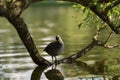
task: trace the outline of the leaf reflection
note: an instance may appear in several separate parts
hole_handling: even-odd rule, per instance
[[[31,80],[40,80],[40,78],[43,72],[47,67],[48,66],[40,66],[36,67],[32,73],[31,78]]]

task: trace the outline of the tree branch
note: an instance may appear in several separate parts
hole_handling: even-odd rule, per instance
[[[103,12],[98,11],[96,8],[96,6],[91,6],[93,7],[90,7],[91,12],[92,11],[101,19],[106,23],[107,23],[112,30],[117,34],[120,34],[120,30],[116,28],[118,27],[114,25],[113,22],[111,22],[108,16]]]
[[[110,38],[112,34],[112,31],[110,34],[106,40],[107,41],[102,41],[98,40],[99,32],[105,28],[107,27],[103,27],[99,29],[97,29],[97,31],[93,37],[93,41],[87,46],[81,50],[77,52],[77,53],[70,56],[66,58],[59,60],[58,63],[65,63],[63,62],[71,63],[80,57],[84,56],[85,54],[96,46],[98,46],[106,48],[112,48],[119,47],[120,45],[119,44],[111,45],[106,45],[106,44]],[[104,26],[106,26],[105,24]]]
[[[95,14],[107,24],[108,24],[111,29],[117,34],[120,34],[120,29],[116,27],[120,27],[119,26],[115,26],[113,23],[113,21],[112,23],[107,15],[108,10],[109,10],[116,6],[120,3],[120,0],[115,0],[117,1],[113,0],[116,1],[112,4],[106,7],[107,8],[103,11],[101,11],[97,10],[97,5],[93,4],[95,2],[92,0],[64,0],[62,1],[67,1],[77,3],[86,7],[87,7]],[[108,0],[108,2],[109,2],[109,1]],[[102,3],[101,2],[101,4],[102,4]],[[106,11],[107,11],[107,12],[106,13]]]
[[[110,10],[119,4],[120,4],[120,0],[117,0],[110,5],[106,7],[104,11],[105,11],[106,15],[107,14],[109,10]]]
[[[58,61],[58,63],[65,62],[71,63],[72,62],[80,57],[82,57],[84,55],[93,48],[95,47],[96,43],[96,41],[92,41],[89,45],[76,53],[68,57]]]
[[[6,11],[7,6],[6,5],[6,4],[4,0],[0,0],[0,16],[4,16]]]
[[[27,26],[24,22],[22,18],[18,17],[17,18],[15,17],[7,17],[8,21],[14,26],[18,33],[22,41],[30,54],[30,55],[35,63],[38,65],[51,65],[51,63],[40,56],[39,52],[38,51],[32,38],[28,30]]]

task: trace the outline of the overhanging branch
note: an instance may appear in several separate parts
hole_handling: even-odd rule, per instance
[[[92,0],[64,0],[62,1],[67,1],[77,3],[84,6],[89,8],[92,12],[105,22],[105,23],[109,25],[109,26],[116,34],[120,34],[120,29],[118,28],[119,26],[114,25],[114,24],[109,18],[107,15],[107,12],[111,9],[119,4],[120,4],[120,0],[114,0],[114,1],[113,5],[112,2],[109,6],[108,5],[104,11],[101,11],[97,10],[97,5],[93,4],[95,2]],[[101,4],[103,4],[102,2]],[[106,2],[105,4],[107,4]],[[108,2],[109,2],[109,1],[108,0]]]
[[[107,13],[105,14],[107,14],[109,10],[110,10],[119,4],[120,4],[120,0],[117,0],[110,5],[106,7],[104,11]]]

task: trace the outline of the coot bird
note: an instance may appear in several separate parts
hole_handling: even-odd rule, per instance
[[[62,52],[64,48],[64,44],[60,36],[58,34],[55,38],[56,40],[55,41],[50,43],[45,47],[44,51],[45,51],[50,55],[52,56],[52,63],[53,61],[53,57],[55,57],[55,61],[57,61],[56,55],[57,56]]]

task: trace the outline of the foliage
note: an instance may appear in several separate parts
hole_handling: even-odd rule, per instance
[[[81,10],[82,14],[85,15],[84,19],[80,22],[79,22],[78,26],[79,28],[82,27],[88,26],[97,28],[101,26],[103,22],[102,20],[97,17],[99,16],[94,15],[94,13],[90,10],[88,10],[90,9],[79,4],[74,4],[73,7],[79,10]],[[98,26],[98,24],[99,24],[99,25]]]
[[[114,24],[118,26],[119,24],[120,26],[120,21],[119,23],[120,17],[120,13],[119,8],[120,10],[120,5],[116,7],[109,11],[108,14],[109,18],[114,22]]]
[[[83,20],[83,21],[78,24],[79,29],[81,27],[83,27],[87,25],[91,27],[92,26],[97,27],[95,28],[99,28],[104,24],[103,20],[102,20],[89,9],[89,6],[94,6],[92,5],[96,6],[97,11],[101,12],[105,10],[107,6],[111,5],[114,3],[112,2],[104,3],[106,2],[102,3],[98,1],[100,0],[93,0],[93,2],[91,2],[91,4],[87,7],[81,5],[76,3],[72,6],[77,9],[82,11],[84,16],[85,13],[86,15],[86,16]],[[120,19],[120,10],[119,12],[120,5],[119,5],[115,7],[110,10],[107,14],[107,15],[114,24],[115,25],[117,26],[120,25],[120,22],[117,21]]]

